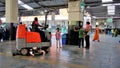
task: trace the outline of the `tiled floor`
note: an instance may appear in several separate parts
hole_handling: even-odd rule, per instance
[[[91,45],[89,50],[88,50],[84,48],[78,49],[78,46],[70,45],[64,45],[63,48],[56,48],[55,37],[52,37],[52,45],[49,53],[45,55],[37,56],[34,57],[30,56],[11,56],[11,49],[14,49],[15,43],[15,41],[4,42],[0,42],[0,68],[120,68],[120,46],[119,39],[120,41],[120,36],[116,37],[112,37],[109,35],[100,35],[100,42],[93,42],[92,39],[92,34],[91,36]]]

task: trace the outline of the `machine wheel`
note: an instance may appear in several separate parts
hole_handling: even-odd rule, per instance
[[[22,48],[20,51],[21,54],[23,55],[27,55],[28,54],[28,50],[26,48]]]
[[[45,53],[47,54],[49,52],[48,49],[44,49]]]
[[[43,47],[42,50],[44,50],[46,54],[50,51],[49,47]]]
[[[12,53],[12,56],[16,56],[16,53]]]
[[[47,53],[43,50],[38,50],[39,54],[44,55]]]

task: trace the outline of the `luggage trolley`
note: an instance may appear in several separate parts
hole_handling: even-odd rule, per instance
[[[39,54],[48,53],[50,50],[50,45],[51,47],[50,41],[48,42],[41,42],[42,39],[41,38],[40,34],[36,32],[31,32],[26,30],[26,25],[24,24],[19,24],[17,29],[16,38],[16,49],[13,50],[13,56],[18,55],[16,54],[23,55],[31,55],[31,50],[33,52],[34,50],[34,54]]]

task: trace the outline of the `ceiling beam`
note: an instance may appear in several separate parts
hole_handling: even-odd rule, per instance
[[[34,0],[35,3],[39,5],[40,8],[45,9],[46,9],[45,6],[44,6],[38,3],[41,1],[37,0]],[[51,1],[52,0],[50,0],[50,1]]]
[[[54,6],[44,6],[45,8],[56,9],[64,8],[68,8],[67,3],[66,5],[62,5]],[[42,8],[40,7],[36,8],[34,9],[37,9]]]
[[[0,6],[1,7],[5,7],[5,3],[1,1],[0,2],[2,4],[4,4]]]
[[[92,2],[85,2],[86,6],[95,7],[95,6],[99,6],[103,3],[100,1],[96,1]]]
[[[91,4],[98,3],[102,3],[102,1],[98,1],[88,2],[85,1],[85,4]]]
[[[5,6],[5,2],[0,1],[0,3],[4,4]]]

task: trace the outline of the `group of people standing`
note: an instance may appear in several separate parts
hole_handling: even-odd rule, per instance
[[[74,27],[74,31],[78,31],[79,35],[78,41],[79,49],[81,46],[84,47],[84,38],[86,42],[86,47],[84,48],[89,49],[90,47],[90,33],[91,27],[90,22],[86,22],[86,28],[84,30],[82,25],[79,26],[79,29],[75,29]],[[60,43],[60,35],[61,37],[60,33],[60,29],[58,28],[57,27],[55,35],[56,37],[56,44],[57,48],[60,47],[61,49],[62,45]]]
[[[84,29],[82,25],[79,25],[79,29],[75,29],[74,27],[74,31],[78,31],[79,35],[78,40],[78,45],[80,49],[81,45],[83,49],[84,47],[84,40],[85,38],[86,46],[85,48],[88,49],[90,48],[90,33],[91,27],[90,22],[86,22],[86,28]]]
[[[84,29],[82,25],[79,26],[79,29],[76,30],[74,27],[74,31],[78,31],[79,35],[78,40],[78,45],[80,49],[82,45],[82,48],[84,48],[84,38],[85,40],[86,45],[85,48],[88,49],[90,48],[90,33],[91,27],[90,22],[86,22],[86,27]],[[99,41],[97,42],[101,41],[99,39],[99,30],[98,25],[96,25],[95,32],[94,31],[93,41]]]
[[[86,45],[85,48],[88,49],[90,48],[90,33],[91,27],[90,22],[86,22],[86,25],[85,30],[82,25],[79,25],[79,29],[75,29],[74,27],[74,31],[78,31],[79,34],[78,41],[79,48],[81,48],[81,45],[84,49],[84,38],[85,40]],[[42,31],[38,29],[38,25],[39,26],[43,28],[47,28],[45,26],[41,26],[38,22],[38,18],[36,17],[35,17],[33,22],[32,25],[33,30],[40,33],[42,36],[41,37],[44,42],[45,36],[43,35],[45,35],[43,31],[42,33]],[[61,49],[62,46],[60,42],[61,34],[59,27],[58,29],[57,27],[55,35],[56,37],[56,42],[57,48],[60,47]],[[95,33],[93,39],[94,42],[96,40],[99,41],[99,30],[98,26],[96,26]],[[82,23],[82,22],[81,21],[81,23]]]

